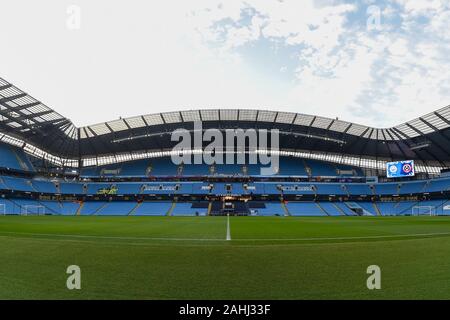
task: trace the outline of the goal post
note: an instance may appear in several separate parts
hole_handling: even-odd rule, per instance
[[[44,206],[40,205],[25,205],[21,207],[21,215],[26,215],[24,216],[33,215],[45,215],[46,211]]]
[[[413,206],[412,209],[412,215],[415,216],[435,216],[436,214],[436,208],[433,206]]]

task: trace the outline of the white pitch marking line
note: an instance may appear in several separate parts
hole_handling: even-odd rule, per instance
[[[442,233],[422,233],[412,234],[390,235],[368,236],[343,237],[328,237],[306,238],[289,238],[285,239],[281,238],[271,239],[234,239],[241,241],[276,241],[309,241],[332,240],[351,240],[355,239],[356,240],[368,239],[391,238],[416,237],[429,236],[450,235],[450,232],[446,232]]]
[[[199,238],[201,239],[195,238],[170,238],[158,237],[160,238],[154,237],[132,237],[110,236],[83,235],[58,234],[38,233],[14,232],[0,231],[0,234],[23,235],[37,236],[64,237],[83,238],[106,239],[130,240],[153,240],[160,241],[158,240],[165,241],[206,241],[224,241],[223,239]]]
[[[103,239],[132,240],[143,240],[166,241],[211,241],[209,242],[218,241],[216,242],[228,241],[228,234],[229,228],[227,228],[227,239],[197,238],[166,238],[162,237],[158,238],[144,237],[131,237],[109,236],[83,235],[57,234],[37,233],[15,232],[0,231],[0,235],[4,234],[17,235],[43,236],[58,237],[86,238]],[[344,237],[328,237],[306,238],[290,238],[282,239],[284,238],[266,239],[262,238],[256,239],[235,239],[235,241],[247,241],[251,242],[262,241],[310,241],[333,240],[355,240],[389,238],[421,237],[428,236],[450,235],[449,231],[444,233],[421,233],[413,234],[391,235],[368,236]]]
[[[230,217],[228,213],[227,216],[227,228],[226,241],[231,241],[230,223]]]

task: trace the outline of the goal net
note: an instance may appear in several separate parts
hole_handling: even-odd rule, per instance
[[[21,215],[45,215],[45,207],[41,205],[24,205],[23,207],[22,205]]]
[[[434,216],[436,215],[436,211],[435,207],[431,206],[415,206],[413,207],[412,208],[412,215],[415,216],[426,215],[430,216]]]

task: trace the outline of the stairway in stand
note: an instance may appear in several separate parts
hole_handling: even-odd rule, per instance
[[[128,217],[129,216],[133,215],[142,204],[144,202],[140,202],[138,203],[137,203],[135,207],[128,213]]]

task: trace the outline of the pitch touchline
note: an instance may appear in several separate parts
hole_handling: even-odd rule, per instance
[[[57,234],[37,233],[15,232],[0,231],[0,234],[22,235],[39,236],[62,237],[83,238],[106,239],[133,240],[143,240],[166,241],[206,241],[215,242],[229,241],[228,234],[229,228],[227,228],[227,239],[195,238],[184,238],[144,237],[131,237],[109,236],[83,235]],[[234,239],[234,241],[274,241],[312,241],[335,240],[352,240],[390,238],[420,237],[429,236],[450,235],[450,232],[445,232],[443,233],[418,233],[414,234],[392,235],[367,236],[345,237],[329,237],[307,238],[288,238],[284,239],[280,238],[272,239]]]

